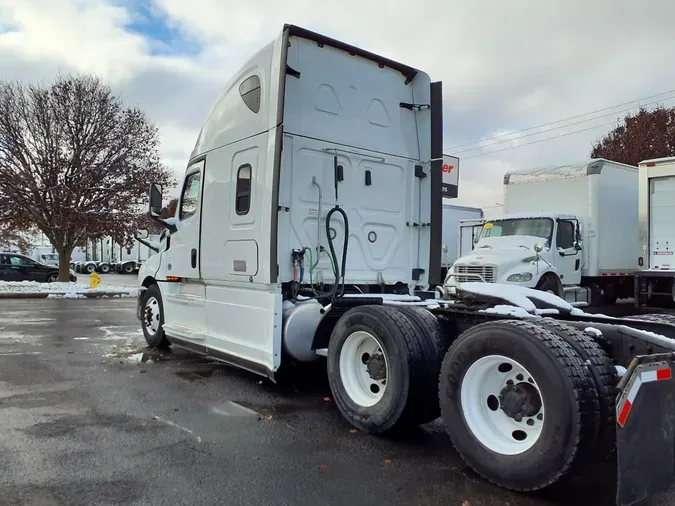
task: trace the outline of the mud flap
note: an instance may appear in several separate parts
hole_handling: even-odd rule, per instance
[[[669,488],[675,477],[675,354],[668,353],[645,356],[639,356],[634,359],[618,385],[619,391],[616,408],[617,420],[617,463],[618,467],[617,506],[631,506]]]

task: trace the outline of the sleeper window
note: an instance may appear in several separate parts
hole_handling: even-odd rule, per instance
[[[252,176],[251,165],[247,164],[240,166],[237,172],[236,187],[235,207],[237,215],[244,215],[248,213],[250,209],[251,199],[251,182]]]
[[[260,108],[261,90],[260,78],[256,75],[253,75],[242,82],[239,88],[240,94],[244,102],[251,111],[258,113]]]
[[[187,219],[194,215],[197,210],[199,200],[200,180],[200,172],[191,173],[186,179],[181,198],[181,205],[179,219],[182,221]]]

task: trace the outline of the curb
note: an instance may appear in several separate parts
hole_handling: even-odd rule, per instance
[[[85,296],[87,298],[99,298],[104,296],[113,297],[118,295],[120,299],[124,295],[128,298],[135,298],[136,295],[118,291],[108,291],[104,292],[100,291],[92,293],[82,292],[64,292],[17,292],[13,293],[9,292],[4,293],[0,293],[0,299],[45,299],[50,295],[57,295],[76,294]],[[72,299],[76,301],[80,299]]]

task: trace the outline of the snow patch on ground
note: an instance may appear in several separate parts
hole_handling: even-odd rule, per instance
[[[47,297],[47,298],[70,299],[82,299],[86,298],[86,296],[80,293],[74,292],[67,292],[62,294],[54,293],[50,293]]]
[[[124,297],[136,297],[140,291],[137,287],[125,287],[114,285],[99,284],[97,288],[89,288],[89,284],[80,284],[72,282],[64,282],[42,283],[34,281],[24,281],[16,282],[0,281],[0,294],[7,293],[36,294],[49,294],[46,298],[65,298],[69,299],[84,298],[84,294],[113,293],[117,296]]]

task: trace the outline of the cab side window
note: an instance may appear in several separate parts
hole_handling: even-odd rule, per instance
[[[252,168],[250,164],[245,164],[240,166],[237,172],[236,187],[235,210],[238,215],[245,215],[249,212],[251,203],[251,188]]]
[[[560,221],[558,224],[558,228],[556,241],[558,248],[565,249],[570,249],[574,246],[575,234],[575,227],[573,222],[569,221]]]
[[[185,181],[181,198],[181,205],[179,213],[179,220],[182,221],[187,219],[194,215],[198,209],[200,190],[201,172],[195,172],[187,176]]]

